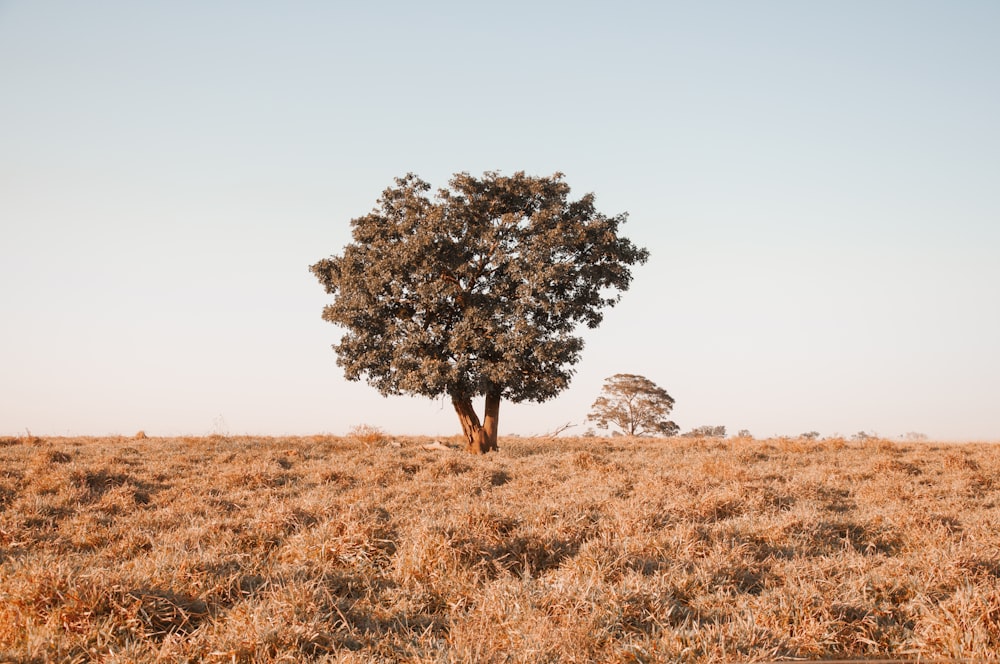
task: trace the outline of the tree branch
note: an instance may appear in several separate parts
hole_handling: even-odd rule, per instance
[[[440,279],[445,282],[454,285],[457,289],[456,299],[460,307],[465,308],[467,303],[465,290],[457,277],[449,270],[445,268],[440,272]]]

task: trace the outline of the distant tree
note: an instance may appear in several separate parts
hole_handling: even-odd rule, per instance
[[[750,431],[746,429],[742,429],[737,433],[737,437],[740,438],[752,439],[753,437]]]
[[[704,426],[697,427],[682,435],[685,437],[713,437],[724,438],[726,434],[726,426],[720,426],[706,425]]]
[[[819,439],[820,433],[816,431],[811,431],[804,433],[800,434],[800,438],[808,440],[814,440]]]
[[[925,441],[929,438],[926,434],[918,432],[908,432],[902,436],[905,440],[913,442],[920,442]]]
[[[386,188],[372,213],[352,220],[353,241],[339,254],[319,261],[310,268],[333,300],[323,311],[323,318],[347,330],[334,350],[348,380],[365,380],[384,395],[450,396],[471,452],[481,453],[496,449],[500,400],[544,402],[567,388],[584,341],[574,333],[580,323],[595,329],[602,321],[604,308],[613,306],[631,283],[631,266],[647,261],[648,253],[617,232],[627,215],[607,216],[596,210],[592,193],[572,201],[562,174],[536,178],[518,172],[508,178],[489,171],[479,178],[460,172],[432,198],[429,184],[412,174],[397,179],[394,187]],[[482,423],[473,407],[472,398],[485,396],[485,413]]]
[[[863,441],[868,440],[873,437],[867,433],[863,431],[859,431],[851,436],[851,439],[855,441]]]
[[[598,428],[607,429],[613,424],[625,434],[631,436],[644,436],[649,435],[672,436],[679,432],[679,427],[667,418],[674,404],[674,400],[667,392],[645,377],[632,374],[617,374],[606,379],[600,396],[593,402],[588,419],[594,422]]]

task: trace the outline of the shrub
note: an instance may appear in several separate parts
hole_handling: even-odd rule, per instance
[[[390,443],[390,438],[386,432],[377,427],[365,424],[361,424],[350,429],[348,433],[348,437],[367,446],[381,446]]]

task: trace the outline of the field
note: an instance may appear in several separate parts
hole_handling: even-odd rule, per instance
[[[501,439],[501,452],[485,457],[422,448],[425,438],[392,439],[369,429],[352,436],[291,438],[0,439],[0,661],[435,662],[706,662],[831,658],[984,658],[1000,652],[1000,449],[997,445],[793,440]]]

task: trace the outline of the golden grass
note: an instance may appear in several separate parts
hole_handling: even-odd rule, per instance
[[[884,441],[578,439],[553,441],[502,440],[500,453],[484,457],[423,449],[424,439],[395,439],[366,427],[345,438],[227,438],[3,439],[0,443],[0,661],[435,662],[691,662],[764,661],[787,658],[988,658],[1000,651],[1000,450],[992,445],[894,444]]]

